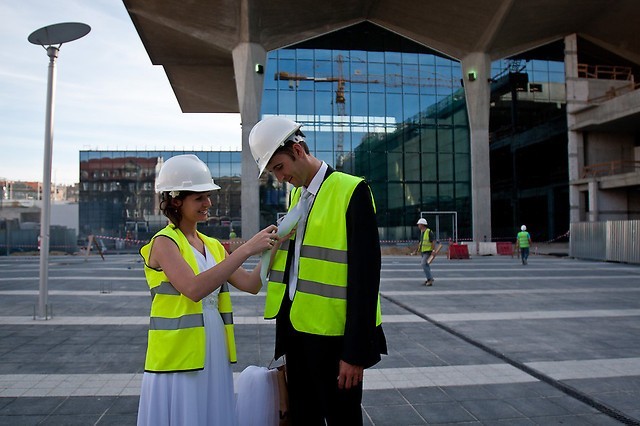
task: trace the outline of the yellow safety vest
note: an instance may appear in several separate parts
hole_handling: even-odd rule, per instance
[[[362,179],[339,172],[333,172],[323,183],[316,197],[308,217],[300,253],[297,289],[291,306],[290,319],[294,328],[299,331],[316,335],[333,336],[343,336],[346,321],[348,264],[347,255],[346,212],[353,192]],[[284,276],[289,240],[280,247],[275,256],[269,279],[265,308],[265,319],[275,318],[280,308],[286,289]],[[291,210],[299,200],[301,192],[299,187],[292,194]],[[381,325],[380,299],[378,294],[376,325]]]
[[[519,242],[519,247],[522,248],[526,248],[530,247],[529,241],[530,235],[527,231],[522,231],[517,234],[517,238]]]
[[[429,228],[427,228],[422,234],[421,232],[420,245],[420,252],[424,252],[431,251],[433,250],[433,246],[431,241],[429,239],[430,232],[431,232]]]
[[[178,292],[169,281],[165,273],[161,270],[154,269],[148,266],[153,240],[160,235],[168,237],[177,244],[181,254],[195,274],[199,273],[196,259],[191,247],[183,233],[173,225],[169,225],[156,233],[150,243],[139,249],[145,263],[144,270],[152,298],[148,344],[145,365],[145,372],[170,372],[200,370],[204,368],[206,341],[202,302],[195,302]],[[231,299],[227,282],[220,289],[218,297],[218,308],[225,326],[229,359],[233,363],[237,361],[233,324]],[[225,249],[217,240],[197,233],[218,263],[225,259],[226,253]]]

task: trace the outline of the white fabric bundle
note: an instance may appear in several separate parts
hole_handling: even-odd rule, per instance
[[[279,397],[277,371],[276,369],[268,369],[264,367],[252,366],[247,366],[236,379],[235,388],[237,393],[236,406],[236,410],[239,426],[279,426]]]
[[[298,223],[304,211],[303,207],[307,207],[302,203],[297,203],[281,220],[278,226],[277,236],[281,238],[289,234]],[[262,259],[260,275],[263,286],[267,286],[267,279],[269,263],[270,263],[271,250],[265,250],[262,254],[261,261]]]

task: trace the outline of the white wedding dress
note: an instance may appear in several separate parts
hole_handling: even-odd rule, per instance
[[[231,365],[228,358],[224,325],[217,309],[217,290],[202,300],[206,335],[206,352],[205,365],[204,370],[193,372],[159,373],[146,372],[143,374],[137,426],[236,426],[235,400]],[[205,247],[206,257],[194,249],[200,272],[213,267],[216,263],[212,255]]]

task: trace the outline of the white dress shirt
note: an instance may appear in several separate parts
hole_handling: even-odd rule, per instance
[[[304,219],[304,223],[298,223],[298,227],[296,233],[294,255],[289,276],[289,296],[290,300],[293,300],[297,286],[299,263],[300,251],[304,234],[304,229],[306,226],[306,219],[308,216],[307,214]],[[310,195],[307,202],[309,206],[308,209],[310,211],[316,196],[323,181],[328,168],[328,165],[323,161],[320,168],[311,181],[308,187],[302,187],[301,199],[304,192],[308,191]]]

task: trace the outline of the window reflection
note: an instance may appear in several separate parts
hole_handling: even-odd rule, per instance
[[[305,78],[295,81],[265,82],[262,110],[263,114],[278,114],[292,116],[303,122],[309,145],[315,155],[337,169],[364,177],[369,181],[376,200],[381,235],[402,235],[408,239],[405,227],[412,227],[414,219],[421,210],[457,211],[461,222],[460,234],[470,234],[471,212],[471,180],[470,139],[460,63],[382,29],[369,25],[362,31],[344,29],[328,43],[322,37],[302,43],[298,46],[269,53],[267,62],[274,73],[284,71],[293,73]],[[542,90],[526,91],[520,94],[532,100],[550,101],[564,81],[564,63],[555,61],[523,60],[521,65],[530,82],[542,84]],[[509,65],[509,61],[497,61],[491,65],[491,76],[502,73]],[[336,50],[325,49],[335,44]]]

